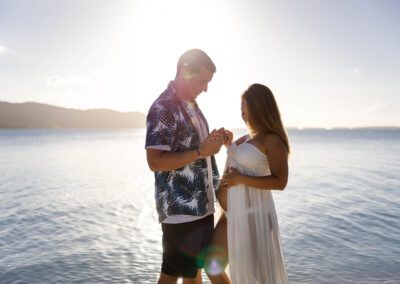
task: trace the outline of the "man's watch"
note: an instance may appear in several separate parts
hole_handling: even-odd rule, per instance
[[[198,155],[198,159],[202,159],[203,158],[199,150],[199,148],[196,148],[197,153]]]

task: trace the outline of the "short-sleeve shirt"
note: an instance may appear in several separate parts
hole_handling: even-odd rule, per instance
[[[166,220],[168,216],[181,215],[204,217],[210,212],[214,212],[214,203],[209,194],[209,190],[215,191],[219,184],[219,175],[214,155],[208,158],[211,165],[211,171],[208,170],[207,159],[205,158],[197,160],[176,170],[164,171],[159,171],[155,172],[155,192],[156,206],[160,222]],[[153,148],[175,152],[184,152],[194,150],[198,148],[202,141],[195,121],[188,107],[188,103],[182,100],[177,94],[171,81],[166,89],[153,104],[148,112],[147,121],[146,148]],[[200,120],[205,124],[208,133],[208,128],[207,121],[195,102],[192,102]],[[213,182],[208,182],[210,178]]]

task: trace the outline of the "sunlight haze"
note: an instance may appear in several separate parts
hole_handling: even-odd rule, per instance
[[[151,104],[175,76],[178,58],[186,49],[201,48],[215,61],[217,70],[207,92],[200,95],[198,101],[211,127],[244,127],[240,113],[240,94],[251,84],[257,82],[269,86],[274,93],[281,111],[283,121],[286,126],[303,127],[315,127],[400,126],[400,58],[398,54],[400,47],[400,3],[396,1],[320,1],[314,0],[294,1],[216,1],[87,1],[17,1],[1,0],[0,5],[0,101],[17,102],[33,101],[64,107],[84,109],[107,108],[122,111],[139,111],[146,114]]]

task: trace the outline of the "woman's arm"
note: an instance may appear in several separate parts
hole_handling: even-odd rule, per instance
[[[266,136],[264,140],[266,152],[268,159],[271,174],[267,176],[249,176],[241,174],[237,169],[231,168],[231,171],[226,173],[221,181],[222,186],[226,189],[238,184],[245,184],[245,185],[261,189],[274,190],[283,190],[286,186],[288,179],[288,164],[287,155],[288,155],[286,147],[280,137],[274,134],[271,134]]]

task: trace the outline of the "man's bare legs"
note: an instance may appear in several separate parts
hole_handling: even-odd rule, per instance
[[[201,269],[198,269],[197,273],[196,278],[183,278],[182,284],[202,284]]]
[[[207,274],[209,278],[213,284],[229,284],[231,283],[227,275],[224,271],[228,262],[228,253],[227,230],[227,220],[225,214],[222,214],[214,230],[213,236],[210,247],[215,248],[215,250],[211,251],[207,256],[207,262],[209,266],[206,270]],[[213,261],[209,259],[219,259],[219,260],[223,259],[222,264],[223,262],[223,267],[219,267],[223,272],[219,274],[213,274]],[[220,262],[214,261],[214,263],[222,263]]]
[[[169,275],[161,272],[160,277],[158,281],[158,284],[176,284],[178,280],[178,277],[172,276]],[[196,278],[183,278],[182,284],[202,284],[201,271],[201,269],[198,269],[197,273]]]
[[[212,251],[208,256],[207,254],[207,259],[213,258],[218,259],[225,258],[224,262],[228,263],[228,254],[227,231],[227,219],[223,213],[215,228],[213,236],[210,247],[220,248],[218,250]],[[208,267],[206,271],[209,278],[213,284],[229,284],[231,283],[227,275],[224,271],[221,273],[216,275],[209,273],[212,272],[212,268]],[[161,273],[160,278],[157,284],[176,284],[178,280],[178,277],[171,276],[163,273]],[[200,268],[197,273],[196,278],[183,278],[182,284],[202,284],[201,272]],[[225,270],[226,266],[220,268]]]
[[[176,284],[178,280],[178,277],[172,276],[169,275],[162,272],[161,272],[158,282],[158,284]]]

